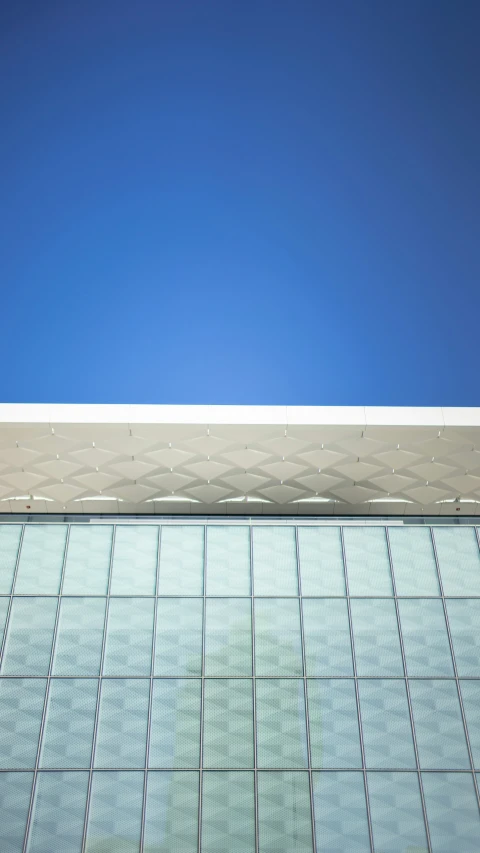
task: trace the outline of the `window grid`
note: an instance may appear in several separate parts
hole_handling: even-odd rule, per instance
[[[426,774],[443,772],[472,776],[477,803],[480,809],[479,783],[480,775],[474,763],[448,615],[447,606],[435,542],[434,529],[430,528],[440,595],[436,596],[397,595],[394,568],[389,539],[388,524],[384,527],[386,538],[392,586],[392,596],[349,595],[348,572],[342,528],[340,530],[346,591],[346,596],[302,596],[301,571],[297,525],[295,529],[298,595],[280,597],[300,600],[300,629],[308,761],[307,770],[285,768],[292,773],[308,773],[312,832],[312,853],[316,853],[316,840],[312,773],[354,772],[355,768],[313,768],[311,753],[309,701],[305,660],[305,631],[302,602],[304,598],[346,598],[353,663],[353,676],[308,676],[313,680],[350,680],[354,682],[362,764],[361,771],[365,790],[367,819],[371,850],[373,851],[373,830],[368,791],[368,783],[358,682],[363,679],[405,680],[409,716],[417,769],[397,768],[368,769],[368,774],[391,772],[415,774],[418,782],[429,853],[436,853],[430,837],[423,782]],[[409,682],[424,679],[436,681],[455,681],[459,705],[470,765],[470,770],[447,767],[441,770],[422,768],[420,763]],[[113,523],[113,534],[106,596],[64,595],[63,590],[71,525],[68,524],[58,595],[43,596],[40,592],[15,596],[14,592],[25,528],[22,526],[11,589],[7,609],[4,635],[0,652],[1,661],[5,648],[14,597],[57,598],[48,672],[45,676],[33,675],[5,675],[1,679],[46,679],[46,687],[34,768],[12,769],[20,773],[33,773],[22,853],[27,853],[39,774],[59,772],[59,768],[39,768],[52,680],[66,676],[52,674],[56,648],[62,597],[75,598],[105,598],[106,603],[92,745],[88,775],[88,783],[81,853],[85,851],[98,730],[101,689],[104,680],[121,677],[103,674],[108,624],[113,560],[117,525]],[[351,599],[394,599],[404,675],[358,676],[354,642]],[[441,599],[454,674],[431,677],[419,675],[407,678],[405,650],[398,601],[402,599]],[[209,597],[206,592],[207,554],[207,523],[204,530],[203,596],[158,596],[158,586],[162,525],[158,525],[158,538],[155,595],[122,595],[115,598],[154,598],[154,610],[150,676],[127,676],[149,681],[148,722],[146,738],[145,766],[136,770],[129,768],[101,769],[103,774],[121,770],[144,771],[143,788],[140,851],[144,845],[148,773],[166,771],[172,768],[148,770],[153,691],[155,658],[158,598],[202,598],[202,656],[201,675],[181,676],[201,681],[201,728],[198,815],[201,828],[203,775],[214,768],[203,769],[205,680],[211,678],[247,679],[241,675],[205,675],[206,602]],[[254,773],[255,852],[262,853],[259,843],[258,790],[258,773],[285,772],[279,768],[259,768],[257,753],[257,709],[255,684],[258,678],[267,680],[281,678],[298,679],[300,675],[272,675],[257,676],[255,648],[255,605],[253,545],[250,527],[250,560],[251,596],[236,595],[231,597],[251,600],[252,664],[253,694],[253,766],[251,770],[234,768],[235,772]],[[480,681],[473,676],[464,675],[462,681]],[[78,768],[61,768],[62,772],[78,772]],[[449,598],[473,599],[479,596],[455,596]],[[76,675],[70,677],[92,679],[93,675]],[[201,853],[201,832],[199,832],[197,851]],[[479,530],[475,529],[476,541],[480,550]],[[263,595],[259,598],[277,599],[275,595]],[[191,767],[174,771],[192,773]],[[171,675],[164,678],[173,680],[179,676]],[[233,772],[228,768],[217,768],[222,771]],[[1,773],[12,771],[7,768]]]

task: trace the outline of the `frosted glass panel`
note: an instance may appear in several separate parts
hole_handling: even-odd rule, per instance
[[[117,526],[112,567],[111,590],[111,595],[151,595],[155,593],[156,574],[158,551],[158,527],[147,525]]]
[[[302,768],[308,766],[305,716],[304,685],[302,679],[256,679],[257,758],[258,766],[266,768]]]
[[[392,587],[388,552],[385,532],[384,528],[374,528],[346,527],[344,531],[344,539],[349,588],[350,595],[365,595],[388,596],[392,594]]]
[[[440,594],[433,548],[431,536],[429,528],[425,528],[409,526],[404,528],[398,527],[389,527],[389,535],[392,561],[395,578],[397,594],[403,596],[436,596]]]
[[[145,823],[144,853],[193,853],[198,853],[198,814],[199,774],[194,772],[172,772],[150,771],[148,775]]]
[[[243,772],[220,772],[206,771],[203,775],[202,822],[202,853],[255,853],[254,785],[253,773]]]
[[[111,598],[109,607],[107,627],[105,655],[103,671],[105,675],[150,675],[152,654],[154,605],[153,599],[141,598]]]
[[[462,680],[460,683],[466,721],[474,764],[475,768],[480,770],[480,680]]]
[[[90,806],[88,820],[85,853],[138,853],[140,842],[144,781],[144,772],[131,772],[127,771],[107,772],[95,771],[93,775]]]
[[[46,686],[46,679],[0,679],[0,769],[25,769],[34,768],[36,759]]]
[[[103,679],[101,687],[98,730],[94,762],[96,768],[141,768],[145,766],[145,760],[150,684],[150,679]]]
[[[312,853],[313,847],[309,783],[308,772],[265,772],[259,771],[258,776],[258,811],[259,833],[259,853]]]
[[[445,596],[480,596],[480,554],[474,528],[443,528],[435,527],[434,535],[444,592]]]
[[[106,525],[72,525],[70,535],[66,560],[63,593],[69,595],[105,595],[107,591],[113,531],[113,527]]]
[[[423,784],[427,816],[432,844],[433,853],[478,853],[480,834],[480,815],[474,787],[472,774],[459,773],[423,773]]]
[[[219,599],[207,599],[206,606],[205,665],[205,676],[252,675],[252,645],[251,600],[246,598],[234,599],[217,598]]]
[[[317,851],[332,853],[369,853],[370,848],[363,774],[359,773],[336,772],[332,773],[315,772],[312,774]],[[379,853],[384,851],[379,849]]]
[[[340,528],[336,527],[329,528],[302,527],[298,528],[298,537],[302,596],[345,596],[345,586]]]
[[[57,607],[57,598],[14,598],[7,633],[1,671],[1,675],[48,675],[50,660]]]
[[[396,613],[394,601],[390,599],[351,599],[351,609],[357,672],[358,676],[400,676],[404,674]]]
[[[346,600],[336,599],[304,599],[302,603],[303,613],[306,668],[308,676],[346,676],[353,675],[353,666],[347,605]]]
[[[154,673],[158,676],[189,676],[202,674],[202,635],[203,599],[189,599],[173,598],[158,600],[156,644]]]
[[[9,594],[11,591],[21,534],[22,529],[21,525],[0,524],[0,595],[5,594]]]
[[[295,534],[295,527],[280,528],[272,527],[253,527],[252,531],[253,539],[253,558],[255,595],[263,595],[294,596],[298,594],[298,585]]]
[[[301,643],[299,601],[295,599],[255,599],[255,659],[256,675],[303,675]]]
[[[81,853],[88,785],[88,772],[54,772],[52,773],[39,773],[37,779],[27,849],[28,853]]]
[[[98,689],[97,679],[52,679],[50,685],[40,760],[40,768],[63,768],[78,769],[90,767],[94,724]]]
[[[199,766],[200,748],[200,729],[201,683],[200,679],[155,679],[153,683],[153,692],[151,716],[151,728],[149,762],[149,767],[170,768],[195,768]]]
[[[416,765],[406,688],[403,680],[362,680],[358,681],[363,732],[366,766],[370,768],[401,769],[415,769]]]
[[[428,853],[427,842],[417,773],[368,773],[368,787],[375,851],[389,851],[389,853]]]
[[[68,528],[64,525],[54,524],[56,525],[27,525],[25,529],[15,585],[15,594],[57,594],[59,590]]]
[[[422,769],[468,769],[470,766],[455,680],[411,680],[410,690],[420,765]]]
[[[58,626],[53,661],[53,675],[73,676],[78,675],[86,676],[99,674],[104,630],[106,599],[102,598],[65,598],[61,598]]]
[[[457,668],[459,676],[467,676],[480,678],[480,599],[448,599],[447,604],[447,612]]]
[[[208,526],[207,531],[207,595],[216,595],[233,596],[250,595],[251,590],[250,575],[250,532],[248,527],[218,526]]]
[[[13,773],[0,773],[0,850],[4,853],[21,853],[23,845],[33,779],[33,773]]]
[[[405,652],[407,670],[408,676],[453,676],[453,668],[442,602],[441,600],[415,599],[399,599],[399,606],[400,619]]]
[[[310,739],[312,766],[319,769],[346,768],[358,768],[362,766],[355,686],[353,679],[326,679],[314,680],[310,679],[307,683],[309,719],[310,723]]]
[[[203,595],[204,534],[204,526],[163,526],[161,537],[159,586],[159,595]]]
[[[204,725],[203,758],[205,767],[214,768],[249,768],[254,766],[253,723],[253,688],[251,679],[209,679],[205,681],[204,696]]]

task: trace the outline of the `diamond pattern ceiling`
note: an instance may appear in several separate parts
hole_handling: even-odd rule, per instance
[[[0,405],[0,512],[168,514],[255,514],[416,515],[480,515],[480,409],[340,407],[47,406]]]

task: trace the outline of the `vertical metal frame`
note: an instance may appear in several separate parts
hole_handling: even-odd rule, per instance
[[[395,577],[388,526],[386,526],[385,531],[392,583],[398,631],[400,642],[402,661],[404,672],[407,699],[415,758],[417,773],[417,777],[419,788],[428,849],[428,853],[432,853],[431,841],[424,793],[423,782],[420,765],[418,747],[415,728],[412,705],[406,660],[404,644],[399,611]]]
[[[15,563],[13,576],[9,596],[9,601],[7,607],[5,626],[3,638],[0,644],[0,669],[3,664],[3,655],[5,648],[7,636],[7,632],[9,625],[13,601],[14,592],[22,548],[25,530],[25,525],[22,525],[21,530]]]
[[[201,670],[201,697],[200,720],[199,769],[199,790],[198,813],[198,853],[201,853],[202,843],[203,794],[203,758],[204,736],[204,703],[205,681],[205,650],[206,628],[206,594],[207,572],[207,524],[203,526],[204,534],[203,563],[203,597],[202,620],[202,647]]]
[[[249,542],[250,548],[249,552],[250,574],[251,614],[251,637],[252,659],[252,676],[251,680],[252,690],[253,728],[254,766],[253,774],[254,786],[254,816],[255,838],[255,852],[258,853],[259,849],[259,825],[258,802],[258,748],[257,739],[256,674],[255,639],[255,607],[254,584],[254,558],[253,535],[253,528],[251,524],[249,526]]]

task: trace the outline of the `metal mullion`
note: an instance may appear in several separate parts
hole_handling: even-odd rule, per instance
[[[117,525],[113,524],[111,549],[110,560],[107,583],[107,589],[105,609],[104,629],[102,643],[98,681],[97,699],[95,712],[90,765],[84,823],[81,851],[84,853],[85,849],[90,805],[94,762],[98,730],[99,712],[103,670],[108,623],[111,582]]]
[[[374,846],[372,825],[368,789],[368,785],[365,756],[362,721],[360,703],[357,675],[355,648],[349,588],[348,574],[343,527],[340,527],[340,532],[345,581],[346,594],[352,657],[358,722],[362,763],[362,769],[364,784],[368,828],[371,853],[374,853]]]
[[[396,584],[388,527],[385,528],[387,546],[393,589],[397,623],[405,680],[406,691],[410,720],[418,780],[423,816],[426,833],[428,852],[432,853],[431,840],[423,785],[415,727],[406,660],[400,617],[396,588]]]
[[[202,649],[201,672],[201,697],[200,720],[199,771],[199,791],[198,814],[198,853],[201,853],[202,837],[203,794],[203,769],[204,713],[204,697],[205,675],[205,645],[206,623],[206,590],[207,568],[207,523],[204,526],[204,544],[203,567],[203,600],[202,623]]]
[[[306,726],[307,754],[311,813],[312,833],[313,853],[317,852],[313,787],[312,765],[310,731],[307,680],[305,644],[303,614],[303,608],[301,578],[298,527],[295,525],[295,538],[297,573],[297,579],[299,595],[300,630],[302,654],[303,684],[304,688],[304,706]]]
[[[69,544],[71,525],[68,524],[62,564],[54,626],[48,672],[46,679],[46,685],[39,736],[37,748],[32,787],[24,838],[23,849],[24,853],[27,849],[33,810],[33,806],[37,782],[39,764],[45,727],[46,713],[49,699],[51,675],[53,665],[58,627],[61,601],[68,548]]]
[[[11,588],[9,596],[9,602],[7,606],[7,610],[3,640],[0,644],[0,665],[3,665],[3,655],[5,648],[9,624],[13,602],[14,592],[17,576],[24,536],[25,529],[25,525],[22,525],[13,575]]]
[[[250,574],[251,596],[251,627],[252,649],[252,677],[251,681],[252,687],[253,715],[253,736],[254,758],[254,815],[255,837],[255,853],[259,852],[259,827],[258,804],[258,770],[257,747],[257,719],[256,696],[256,674],[255,651],[255,606],[254,583],[253,546],[253,532],[251,524],[249,528],[250,558]]]
[[[442,599],[444,615],[455,679],[466,743],[473,778],[474,786],[477,798],[477,804],[480,811],[480,792],[479,785],[475,770],[475,764],[471,747],[460,684],[454,649],[443,586],[433,528],[431,526],[430,530],[437,571]]]
[[[153,693],[153,681],[156,646],[157,621],[158,599],[160,557],[162,525],[158,525],[157,538],[157,560],[155,578],[155,591],[153,621],[153,631],[151,657],[150,686],[148,710],[147,732],[145,758],[144,781],[140,846],[140,853],[142,853],[144,846],[146,811],[148,770],[149,764],[149,756],[151,732],[151,724]]]

